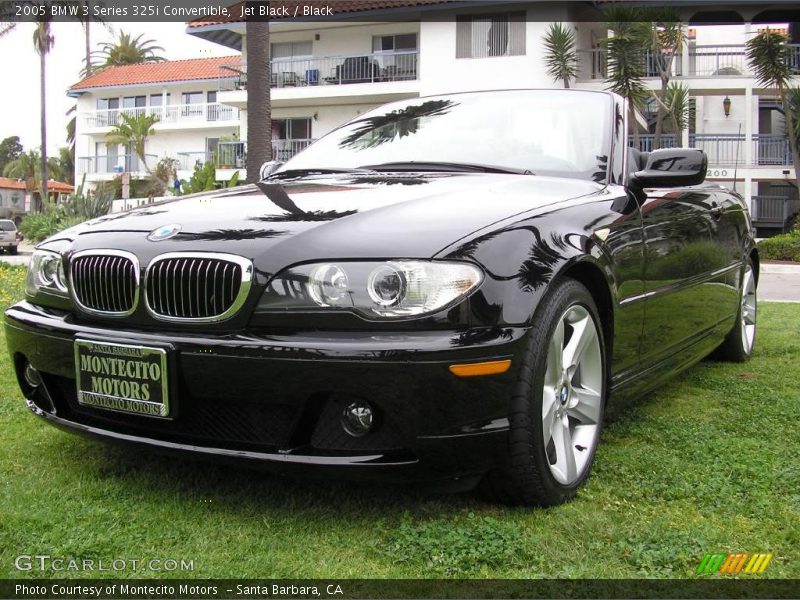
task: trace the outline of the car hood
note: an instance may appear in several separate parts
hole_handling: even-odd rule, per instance
[[[384,173],[363,175],[317,175],[186,196],[99,218],[63,232],[62,237],[72,240],[73,249],[114,248],[132,251],[145,260],[160,253],[179,251],[210,251],[235,253],[255,260],[260,269],[273,271],[293,263],[324,258],[430,258],[449,245],[502,219],[601,191],[603,186],[589,181],[510,174]],[[150,241],[147,234],[168,224],[181,227],[175,236],[161,241]]]

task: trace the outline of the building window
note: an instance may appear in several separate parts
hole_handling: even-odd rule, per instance
[[[456,58],[476,58],[506,56],[525,55],[526,51],[525,30],[525,12],[514,12],[501,14],[485,15],[463,15],[457,17],[457,39]]]
[[[409,34],[388,35],[378,36],[373,36],[373,52],[378,53],[387,53],[409,51],[413,51],[417,49],[417,33],[411,33]]]
[[[185,118],[202,118],[204,110],[203,104],[204,100],[204,92],[184,92],[182,95],[182,104],[181,115]]]
[[[302,41],[300,42],[281,42],[271,44],[271,58],[277,60],[283,60],[295,58],[303,58],[312,56],[312,41]]]
[[[274,119],[272,122],[274,160],[285,161],[309,145],[311,136],[311,118],[291,118],[289,119]]]

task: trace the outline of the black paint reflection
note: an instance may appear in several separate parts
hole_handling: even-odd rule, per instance
[[[398,138],[402,138],[417,132],[424,123],[421,119],[439,116],[447,113],[450,108],[457,105],[453,100],[430,100],[418,105],[413,105],[381,115],[365,119],[359,123],[351,134],[346,137],[339,143],[339,147],[358,150],[373,148]]]
[[[192,233],[182,233],[174,238],[177,241],[235,241],[259,239],[268,239],[283,236],[289,232],[280,230],[256,229],[246,228],[248,229],[221,229]]]
[[[271,223],[292,222],[319,222],[330,221],[357,213],[357,210],[339,211],[332,210],[330,211],[312,211],[279,215],[269,215],[249,217],[248,220]]]

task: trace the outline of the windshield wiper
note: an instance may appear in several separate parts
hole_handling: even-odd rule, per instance
[[[292,169],[283,171],[279,171],[270,175],[267,179],[287,179],[291,178],[317,174],[321,175],[332,174],[367,174],[374,171],[364,168],[307,168],[303,169]]]
[[[534,174],[526,169],[517,169],[509,167],[501,167],[489,165],[456,162],[406,161],[404,162],[390,162],[373,165],[365,165],[359,168],[377,171],[421,171],[468,172],[501,173],[532,175]]]

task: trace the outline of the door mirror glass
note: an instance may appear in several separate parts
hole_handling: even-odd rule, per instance
[[[649,153],[645,168],[634,173],[631,179],[631,183],[634,187],[643,188],[675,187],[697,185],[704,182],[707,170],[707,158],[703,150],[682,148],[657,149]]]

